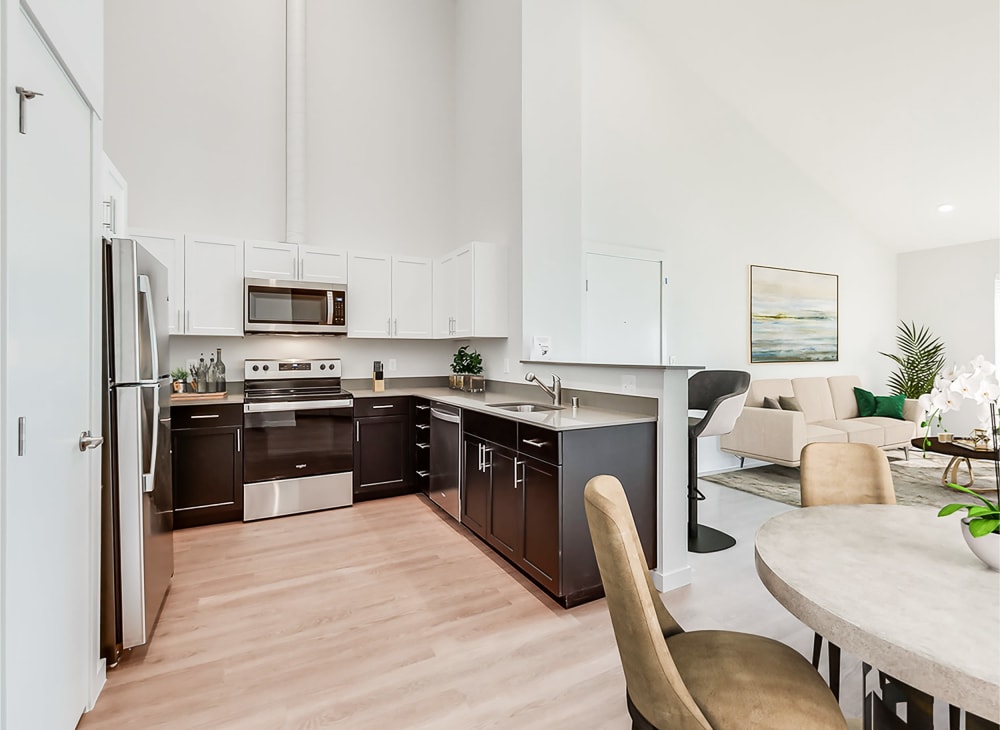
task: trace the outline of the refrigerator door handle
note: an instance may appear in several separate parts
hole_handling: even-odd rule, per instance
[[[150,462],[148,466],[148,472],[144,471],[141,476],[142,491],[147,494],[152,493],[154,489],[155,476],[159,436],[160,413],[159,394],[159,385],[155,388],[149,388],[154,391],[153,396],[153,412],[150,430],[152,439],[150,453]]]
[[[152,371],[147,380],[156,381],[160,377],[158,358],[156,329],[154,320],[153,305],[150,288],[150,283],[147,275],[139,275],[137,278],[137,285],[138,291],[143,295],[146,322],[148,330],[151,363],[152,367]]]

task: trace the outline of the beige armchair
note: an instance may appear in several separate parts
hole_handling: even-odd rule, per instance
[[[778,641],[755,635],[726,631],[684,631],[671,616],[654,589],[623,488],[615,477],[603,475],[589,480],[584,492],[586,513],[626,681],[626,704],[635,728],[642,730],[790,730],[834,728],[844,730],[848,727],[836,700],[816,670],[798,653]]]

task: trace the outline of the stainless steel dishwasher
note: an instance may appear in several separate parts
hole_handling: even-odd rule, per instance
[[[459,408],[431,401],[430,420],[431,442],[430,460],[429,497],[456,520],[460,520],[461,436],[461,412]]]

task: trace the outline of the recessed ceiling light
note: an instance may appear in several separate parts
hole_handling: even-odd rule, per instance
[[[952,204],[942,204],[937,207],[938,212],[943,213],[949,213],[955,210],[955,206]]]

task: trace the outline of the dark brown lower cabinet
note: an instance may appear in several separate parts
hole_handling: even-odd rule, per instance
[[[172,408],[172,459],[175,529],[243,519],[242,405],[237,404],[219,405],[195,405]]]
[[[568,608],[604,595],[584,511],[583,490],[588,480],[599,473],[618,476],[626,490],[649,568],[655,568],[656,454],[656,423],[648,423],[565,431],[555,431],[467,410],[462,417],[465,425],[462,522],[498,552]]]
[[[413,456],[413,443],[410,411],[411,399],[402,397],[357,399],[355,403],[355,434],[353,488],[355,502],[413,492],[414,487]]]

